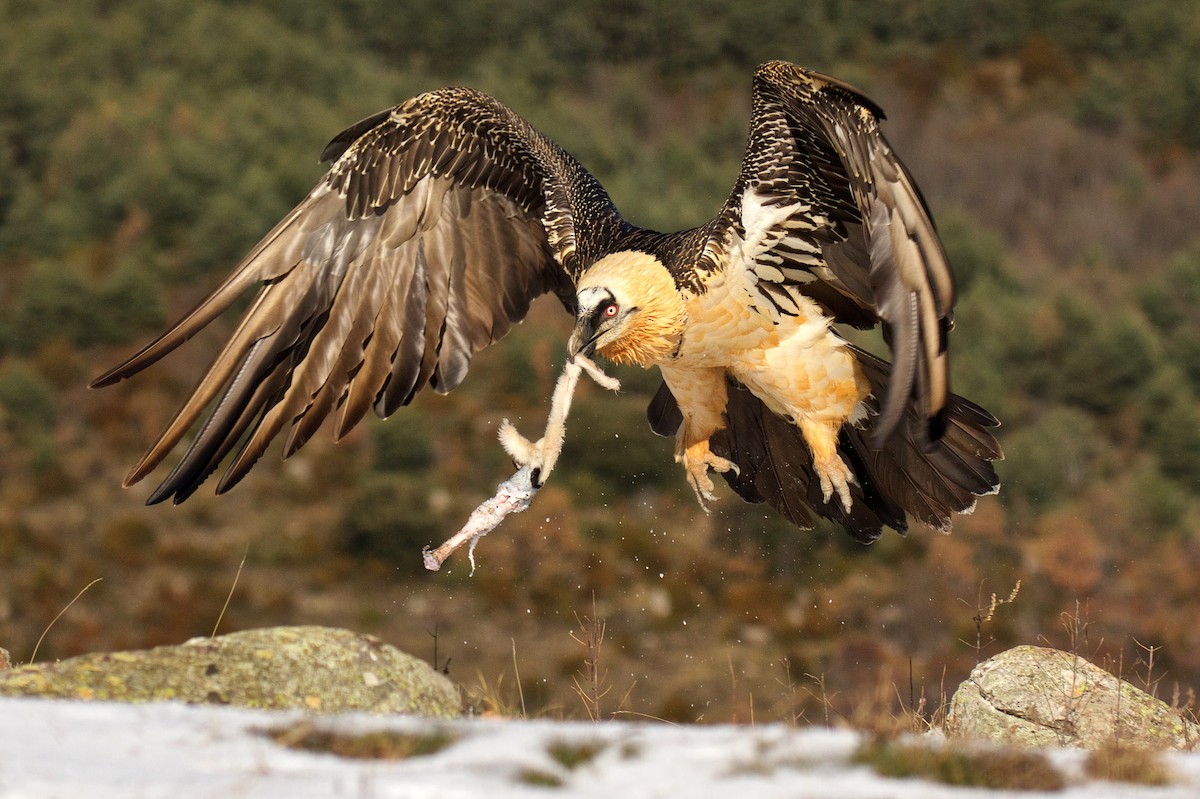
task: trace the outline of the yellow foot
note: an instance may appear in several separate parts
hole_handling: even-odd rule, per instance
[[[721,473],[732,471],[736,475],[741,473],[737,465],[728,459],[717,456],[710,451],[708,440],[703,440],[688,447],[676,457],[677,462],[683,463],[689,481],[695,492],[701,507],[707,512],[707,501],[715,501],[714,485],[708,474],[710,468]]]
[[[814,468],[819,478],[824,502],[829,503],[835,490],[846,513],[850,512],[852,499],[850,491],[850,484],[858,484],[855,476],[840,456],[835,453],[825,459],[814,459]]]

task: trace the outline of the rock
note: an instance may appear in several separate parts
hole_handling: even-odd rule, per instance
[[[987,739],[1008,744],[1032,746],[1065,745],[1093,749],[1112,743],[1147,748],[1194,748],[1200,739],[1200,726],[1186,720],[1170,706],[1080,657],[1050,648],[1020,645],[979,664],[955,692],[946,725],[949,735]]]
[[[214,638],[196,638],[178,646],[164,646],[149,650],[85,655],[54,663],[20,666],[0,672],[0,695],[138,702],[171,700],[192,703],[229,704],[255,708],[300,709],[324,712],[362,711],[453,718],[460,715],[460,698],[454,685],[423,662],[371,636],[316,625],[244,631]]]

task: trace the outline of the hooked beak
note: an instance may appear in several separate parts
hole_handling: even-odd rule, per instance
[[[588,317],[577,319],[575,327],[568,341],[568,352],[571,359],[580,354],[589,358],[594,356],[600,332],[597,328],[594,318]]]

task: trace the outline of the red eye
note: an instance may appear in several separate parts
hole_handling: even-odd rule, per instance
[[[618,305],[610,303],[603,310],[603,315],[607,318],[613,318],[617,315],[618,311]]]

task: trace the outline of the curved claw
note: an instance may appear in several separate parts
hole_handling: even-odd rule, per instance
[[[814,468],[819,479],[824,502],[829,503],[835,491],[846,513],[850,513],[852,501],[850,485],[857,485],[857,480],[854,474],[839,455],[834,454],[831,458],[820,460],[814,460]]]
[[[708,513],[707,501],[716,501],[715,486],[708,473],[709,469],[722,473],[731,471],[736,475],[740,474],[740,468],[730,460],[716,455],[710,451],[707,439],[688,446],[682,454],[677,456],[676,460],[683,464],[688,480],[696,494],[699,504]]]

